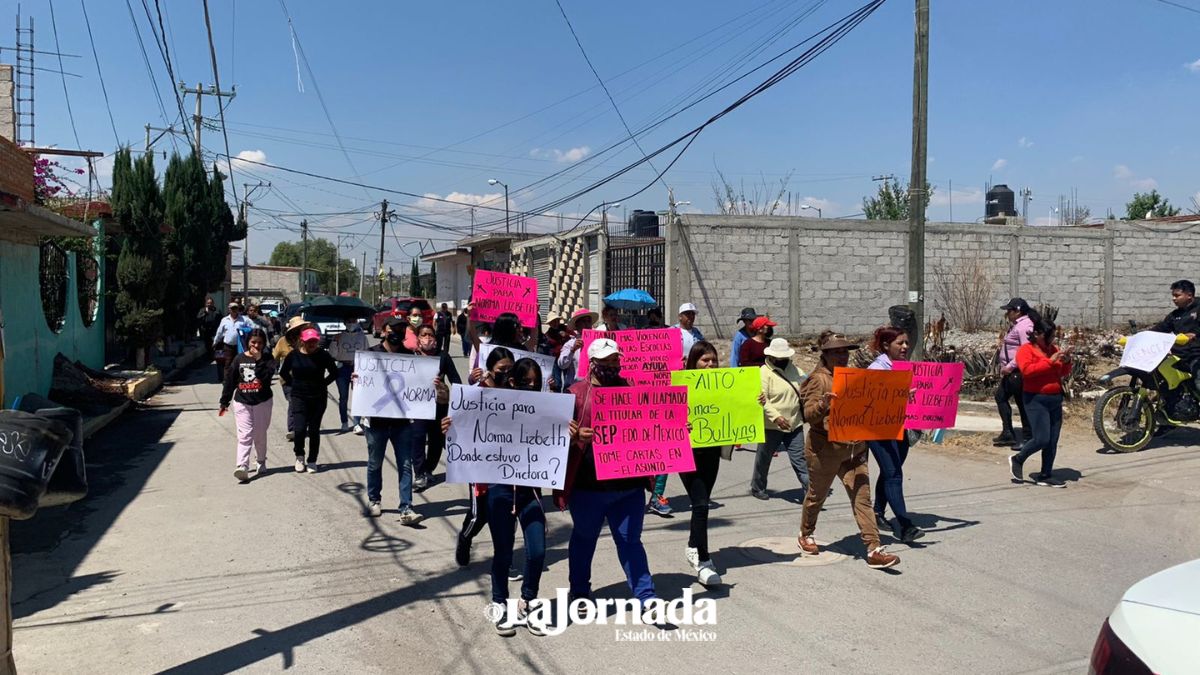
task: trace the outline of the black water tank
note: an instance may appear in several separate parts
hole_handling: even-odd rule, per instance
[[[1015,193],[1004,184],[994,185],[987,193],[986,198],[986,209],[985,213],[988,218],[1003,216],[1014,216],[1018,215],[1015,208]]]
[[[659,216],[653,211],[642,210],[638,209],[630,213],[628,220],[628,225],[629,235],[637,237],[655,237],[659,236]]]

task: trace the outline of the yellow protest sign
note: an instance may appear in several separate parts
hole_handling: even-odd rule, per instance
[[[761,392],[760,368],[724,368],[673,371],[671,385],[685,385],[688,390],[689,422],[692,426],[691,439],[693,447],[707,447],[737,444],[760,443],[765,441],[763,410],[758,400]]]

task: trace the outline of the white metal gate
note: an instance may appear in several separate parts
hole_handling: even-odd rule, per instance
[[[602,309],[601,304],[601,290],[600,286],[601,276],[601,266],[602,262],[601,257],[598,251],[594,251],[589,254],[587,288],[588,288],[587,299],[587,307],[592,310],[598,312]]]
[[[534,251],[531,263],[532,276],[537,280],[539,310],[544,320],[550,309],[551,261],[551,254],[549,248],[542,248]]]

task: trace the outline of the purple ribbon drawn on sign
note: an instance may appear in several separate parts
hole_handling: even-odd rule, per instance
[[[407,410],[405,402],[401,394],[404,390],[404,384],[405,380],[403,374],[398,374],[392,375],[390,374],[385,376],[384,381],[385,388],[390,396],[390,400],[387,398],[381,398],[375,401],[373,408],[376,412],[380,412],[393,402],[397,405],[398,409],[403,413]]]

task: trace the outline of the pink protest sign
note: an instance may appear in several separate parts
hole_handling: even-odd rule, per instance
[[[633,386],[629,387],[593,387],[593,449],[597,478],[603,480],[695,471],[695,465],[687,423],[688,415],[687,386]]]
[[[470,317],[473,321],[484,322],[493,322],[504,312],[511,312],[516,314],[524,327],[534,328],[537,324],[538,302],[537,279],[484,270],[475,270],[472,295],[473,309]]]
[[[682,369],[683,361],[681,336],[679,328],[624,330],[615,332],[588,330],[583,331],[583,346],[579,360],[578,379],[587,378],[588,369],[587,348],[595,339],[608,338],[616,341],[621,350],[622,376],[633,385],[671,385],[671,371]]]
[[[896,361],[893,365],[893,370],[909,370],[913,371],[912,387],[915,391],[907,405],[905,429],[949,429],[955,425],[960,391],[963,379],[964,363],[918,362]]]

